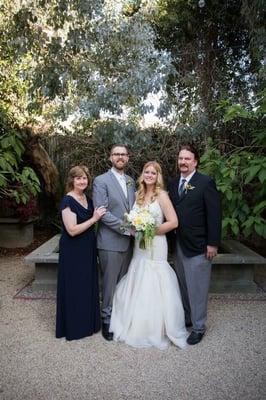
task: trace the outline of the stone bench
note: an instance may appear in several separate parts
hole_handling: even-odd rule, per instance
[[[224,240],[221,244],[221,249],[224,253],[220,253],[214,258],[213,263],[210,291],[215,293],[234,292],[246,292],[251,293],[257,291],[257,285],[266,290],[266,259],[255,252],[243,244],[235,240]]]
[[[56,290],[57,273],[57,269],[59,256],[59,244],[60,234],[57,234],[49,240],[30,253],[25,258],[26,263],[35,265],[35,279],[32,286],[33,290]]]
[[[224,240],[221,244],[219,254],[214,258],[213,263],[210,292],[216,293],[237,292],[244,292],[251,293],[257,291],[257,284],[266,290],[266,259],[239,242],[234,240]],[[35,267],[35,279],[33,283],[33,290],[55,290],[56,286],[58,258],[59,254],[58,252],[60,235],[57,235],[52,238],[25,257],[27,263],[34,263]]]

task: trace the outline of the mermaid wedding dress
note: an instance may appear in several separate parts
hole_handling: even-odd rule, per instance
[[[110,331],[114,333],[114,340],[123,342],[134,347],[149,347],[154,346],[160,349],[166,349],[170,341],[180,348],[186,347],[186,340],[188,335],[185,326],[184,312],[178,283],[175,272],[167,262],[167,243],[165,235],[156,235],[153,240],[151,248],[143,250],[139,248],[139,242],[135,241],[134,253],[127,273],[118,284],[114,295],[110,327]],[[162,223],[164,219],[162,211],[157,199],[149,207],[150,211],[154,214],[158,225]]]

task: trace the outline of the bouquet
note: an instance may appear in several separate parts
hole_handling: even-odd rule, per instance
[[[135,206],[130,212],[125,214],[125,223],[122,227],[127,229],[129,228],[135,230],[135,237],[139,242],[139,247],[142,249],[146,249],[150,247],[153,239],[155,235],[156,226],[156,222],[155,217],[150,211],[148,207],[141,207]]]

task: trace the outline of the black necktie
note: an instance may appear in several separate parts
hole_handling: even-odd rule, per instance
[[[180,184],[178,191],[180,197],[183,193],[185,188],[186,179],[184,178],[182,178],[181,182],[181,186]]]

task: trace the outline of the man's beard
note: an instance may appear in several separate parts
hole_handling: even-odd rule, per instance
[[[122,164],[118,163],[120,164],[116,163],[118,164],[114,164],[114,167],[118,170],[124,170],[126,166],[126,163],[123,162]]]

